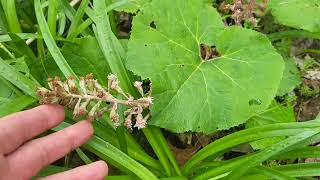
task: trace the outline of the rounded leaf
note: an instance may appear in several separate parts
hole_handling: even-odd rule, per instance
[[[284,65],[281,57],[272,46],[267,37],[257,32],[239,27],[233,27],[225,28],[217,11],[204,0],[161,0],[153,1],[142,9],[140,13],[134,18],[132,34],[128,47],[127,67],[136,74],[144,79],[148,78],[152,80],[154,103],[151,110],[153,116],[150,123],[176,132],[195,131],[209,133],[219,129],[226,129],[245,122],[249,118],[256,113],[267,108],[276,93],[281,78]],[[203,58],[203,52],[210,52],[208,58]]]

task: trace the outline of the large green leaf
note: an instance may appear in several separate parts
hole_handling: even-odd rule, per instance
[[[320,0],[270,0],[269,4],[268,5],[272,10],[272,15],[282,24],[295,28],[307,30],[313,32],[320,32]]]
[[[239,27],[224,28],[221,18],[215,9],[208,4],[206,0],[164,0],[160,1],[154,1],[143,7],[140,13],[134,18],[132,34],[129,43],[129,49],[127,63],[127,67],[144,79],[150,78],[153,85],[154,104],[151,109],[153,117],[150,123],[176,132],[193,131],[211,132],[217,129],[226,129],[244,122],[254,114],[267,108],[275,95],[282,75],[284,63],[281,57],[272,46],[267,37],[257,32]],[[199,54],[199,47],[201,43],[210,46],[215,46],[221,57],[203,61]]]
[[[280,123],[295,122],[295,116],[293,107],[289,106],[289,107],[284,106],[274,101],[270,106],[269,108],[264,111],[257,114],[250,119],[246,124],[246,128],[250,128],[257,127],[264,125]],[[272,138],[268,138],[250,143],[253,148],[256,149],[263,149],[284,139],[286,138],[284,137],[274,137]]]
[[[114,3],[117,3],[126,2],[125,4],[115,9],[115,10],[120,11],[128,12],[133,13],[137,12],[141,7],[147,3],[151,2],[151,0],[125,0],[127,1],[123,0],[111,0],[113,4]]]
[[[285,69],[283,73],[283,75],[277,94],[278,96],[282,96],[293,91],[296,86],[298,86],[301,82],[301,75],[299,70],[293,59],[289,58],[291,59],[285,59]]]

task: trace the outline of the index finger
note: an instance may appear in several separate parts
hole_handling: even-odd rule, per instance
[[[7,155],[13,151],[26,141],[27,141],[39,134],[57,125],[64,120],[64,110],[62,106],[56,105],[42,105],[35,108],[21,112],[16,113],[2,118],[0,118],[0,153]]]

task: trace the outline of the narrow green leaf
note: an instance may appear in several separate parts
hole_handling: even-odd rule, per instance
[[[95,0],[94,3],[95,16],[93,19],[96,25],[96,28],[94,28],[95,32],[95,34],[99,43],[101,49],[104,54],[105,58],[108,63],[111,70],[114,73],[118,76],[120,82],[122,82],[122,87],[125,92],[128,92],[135,96],[135,90],[134,90],[132,85],[131,84],[132,82],[125,67],[124,62],[124,61],[118,53],[114,46],[112,38],[113,34],[110,26],[109,17],[106,11],[105,10],[105,6],[106,8],[104,1]]]
[[[93,22],[89,17],[88,19],[87,19],[77,27],[75,31],[74,31],[69,35],[69,39],[71,39],[75,38],[89,27]]]
[[[80,148],[77,148],[76,151],[79,156],[85,163],[85,164],[89,164],[93,162]]]
[[[55,61],[66,78],[72,76],[76,78],[78,77],[76,75],[70,67],[61,53],[54,40],[51,34],[48,26],[46,23],[45,18],[43,14],[43,9],[42,11],[40,0],[35,0],[34,2],[36,15],[40,30],[48,49]]]
[[[16,35],[18,36],[22,39],[30,39],[41,38],[38,34],[30,33],[18,33]],[[12,40],[8,34],[4,34],[6,35],[0,35],[0,43],[7,42],[11,41]]]
[[[25,76],[20,73],[21,72],[16,71],[13,67],[9,65],[0,57],[0,75],[13,84],[23,91],[27,94],[33,97],[37,97],[35,96],[35,92],[37,85],[37,83],[29,79]]]
[[[320,163],[300,163],[298,164],[292,164],[279,166],[273,167],[272,168],[276,170],[284,173],[289,176],[294,177],[307,177],[316,176],[320,176]]]
[[[266,125],[260,127],[243,130],[229,135],[215,141],[211,143],[202,149],[190,158],[185,165],[183,169],[183,174],[189,174],[190,170],[199,162],[204,159],[210,156],[214,157],[230,149],[231,148],[241,144],[258,140],[266,138],[284,136],[288,136],[295,135],[304,131],[320,127],[319,121],[308,121],[310,122],[296,123],[282,123],[278,124]]]
[[[7,20],[9,27],[10,32],[16,33],[20,33],[22,32],[20,24],[16,11],[15,0],[6,0],[2,0],[2,4],[6,14]],[[5,1],[5,3],[3,2]]]
[[[143,180],[157,180],[158,178],[151,172],[139,163],[131,158],[109,143],[98,137],[94,135],[86,144],[81,147],[83,147],[94,153],[102,159],[107,161],[115,166],[124,172],[135,174],[140,178]],[[64,122],[58,126],[52,129],[55,131],[58,131],[63,129],[71,125],[71,124]]]
[[[104,179],[107,180],[138,180],[140,179],[135,176],[129,175],[121,175],[119,176],[108,176]]]
[[[281,171],[276,170],[268,167],[263,166],[260,166],[253,168],[253,171],[250,171],[254,173],[255,172],[259,174],[261,174],[273,179],[280,180],[297,180],[294,178],[289,176]],[[244,178],[245,180],[245,177]]]
[[[82,146],[92,151],[97,153],[98,156],[103,159],[108,160],[110,159],[114,161],[123,166],[126,170],[130,171],[135,174],[143,180],[154,180],[159,179],[147,169],[143,166],[122,152],[121,151],[110,144],[95,136],[89,140],[89,142]]]
[[[70,21],[73,21],[74,17],[76,13],[75,9],[72,7],[70,5],[68,0],[59,0],[59,8],[61,8],[67,17]],[[90,28],[86,29],[85,30],[85,31],[81,33],[85,36],[86,35],[93,35],[93,33]],[[81,18],[80,23],[83,23],[83,21]]]
[[[153,133],[153,131],[149,128],[146,128],[142,129],[149,143],[153,149],[159,160],[167,176],[171,176],[171,171],[169,162],[164,151],[161,147],[161,145],[162,144],[158,143],[158,140]]]
[[[42,169],[35,177],[43,177],[51,175],[62,172],[63,172],[71,169],[59,166],[49,165],[51,166],[48,166]]]
[[[157,140],[161,147],[164,151],[165,154],[169,160],[172,165],[174,169],[176,174],[180,176],[182,176],[182,174],[179,166],[175,157],[169,147],[160,129],[156,127],[152,126],[149,126],[149,127]]]
[[[295,149],[291,151],[284,153],[278,155],[273,157],[272,159],[282,160],[289,159],[306,158],[319,158],[320,156],[320,147],[316,146],[309,146],[311,147],[306,147],[298,149]]]
[[[38,100],[30,96],[26,95],[22,95],[22,96],[17,97],[13,99],[11,99],[7,102],[4,104],[0,104],[0,117],[2,117],[10,114],[16,112],[20,111],[24,109],[30,105],[36,102]]]
[[[287,31],[276,32],[268,35],[267,34],[268,38],[272,41],[276,41],[285,38],[305,38],[316,39],[320,39],[320,34],[317,34],[306,31],[300,30],[289,30]]]
[[[63,36],[66,26],[67,20],[65,14],[62,12],[60,12],[59,15],[59,21],[58,26],[59,24],[58,32],[58,36]]]
[[[58,4],[57,0],[49,0],[48,12],[48,16],[47,20],[49,29],[52,36],[53,37],[57,36],[56,35],[56,26],[57,10],[57,2]]]
[[[1,5],[1,0],[0,1],[0,35],[3,34],[7,33],[7,29],[8,25],[6,20],[6,16],[4,11],[3,10],[2,3]]]
[[[82,19],[84,14],[85,14],[85,10],[88,6],[89,0],[83,0],[80,5],[71,23],[68,34],[67,38],[71,39],[70,35],[75,31],[77,27],[80,23]]]
[[[269,158],[283,151],[287,148],[305,140],[319,133],[319,129],[318,131],[306,131],[294,136],[288,138],[263,150],[251,158],[244,162],[239,165],[236,171],[232,171],[232,173],[227,176],[226,179],[230,180],[235,179],[237,179],[247,172],[249,169],[254,167],[258,165]]]

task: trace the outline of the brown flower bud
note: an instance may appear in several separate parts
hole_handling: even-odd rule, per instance
[[[132,130],[132,115],[131,114],[129,115],[125,118],[124,125],[126,128]]]

